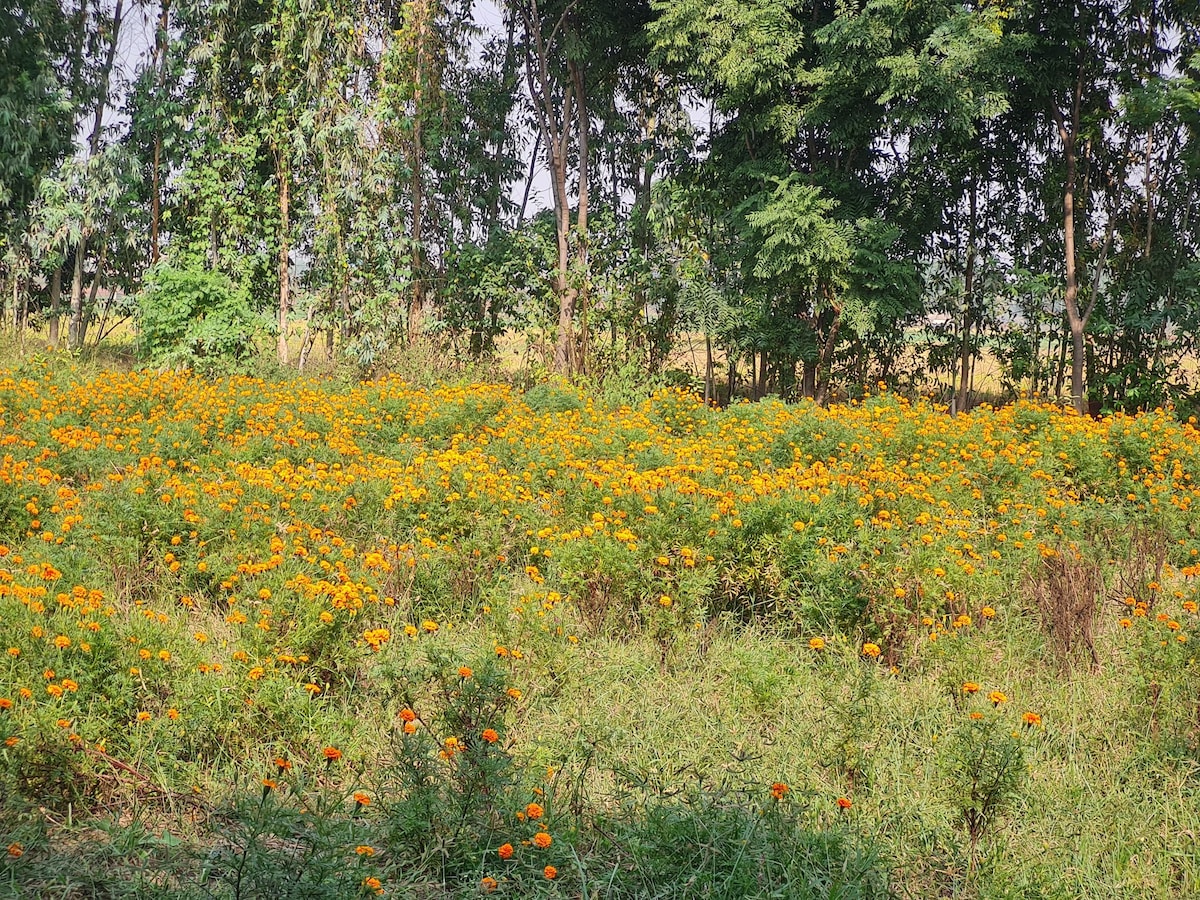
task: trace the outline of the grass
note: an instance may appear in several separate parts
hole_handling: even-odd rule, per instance
[[[639,405],[607,408],[564,388],[411,384],[392,378],[366,384],[112,372],[35,358],[0,376],[0,651],[0,796],[0,894],[24,897],[558,896],[615,897],[1185,897],[1200,894],[1200,717],[1195,645],[1197,432],[1161,413],[1094,421],[1030,403],[953,418],[888,394],[828,410],[767,402],[708,411],[684,393],[660,392]]]

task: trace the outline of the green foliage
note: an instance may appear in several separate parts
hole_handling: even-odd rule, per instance
[[[157,365],[190,367],[209,372],[226,370],[246,360],[251,353],[258,324],[245,290],[235,285],[227,275],[195,268],[180,270],[164,265],[151,273],[146,288],[139,298],[140,328],[143,356]]]

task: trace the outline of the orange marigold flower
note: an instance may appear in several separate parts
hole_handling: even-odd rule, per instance
[[[551,846],[553,839],[547,832],[537,832],[532,839],[533,844],[540,849],[545,849]]]
[[[771,785],[770,792],[773,798],[778,801],[783,799],[790,789],[787,784],[781,782],[777,782]]]
[[[413,722],[416,718],[416,713],[410,708],[405,708],[398,714],[403,722]]]
[[[355,848],[356,855],[370,857],[375,855],[375,849],[368,845],[360,845]]]
[[[551,880],[557,877],[557,869],[552,865],[546,865],[543,871],[544,877]]]
[[[514,849],[511,843],[505,843],[498,848],[497,853],[502,860],[509,860],[513,855]]]
[[[976,711],[972,711],[969,715],[970,719],[975,720],[982,720],[984,717],[982,712]]]
[[[1132,621],[1128,618],[1122,618],[1118,621],[1121,627],[1127,629],[1132,626]]]
[[[22,856],[24,852],[23,847],[19,842],[13,842],[8,846],[7,851],[10,857],[14,858],[18,858]]]
[[[1041,715],[1033,712],[1025,712],[1023,715],[1023,721],[1026,726],[1031,727],[1040,726],[1042,723]]]
[[[357,806],[368,806],[371,802],[370,798],[367,794],[360,792],[356,792],[353,794],[353,798]]]
[[[342,758],[342,751],[334,746],[324,747],[323,754],[327,761],[331,762],[339,760]]]
[[[5,697],[0,699],[0,709],[4,710],[8,710],[12,708],[14,704],[10,698]]]
[[[1007,695],[1000,691],[996,690],[988,693],[988,699],[994,706],[998,706],[1008,701]]]
[[[499,738],[498,733],[493,729],[487,728],[480,734],[483,740],[489,743],[495,743]]]
[[[377,877],[369,876],[364,878],[362,884],[369,890],[378,895],[383,893],[382,883]]]
[[[276,765],[281,772],[290,770],[292,767],[292,763],[287,759],[283,757],[277,757],[274,761]]]
[[[276,789],[277,787],[277,782],[273,779],[267,778],[262,779],[262,784],[264,788],[264,792]]]
[[[989,606],[984,606],[981,611],[981,615],[986,619],[991,619],[995,617],[996,613],[995,609]]]
[[[403,724],[403,730],[405,734],[412,734],[416,732],[417,728],[415,722],[409,721],[405,721]]]
[[[525,813],[529,819],[534,820],[541,818],[544,814],[544,810],[542,806],[535,802],[530,802],[525,808]]]
[[[498,886],[496,879],[490,876],[486,876],[481,879],[481,887],[485,892],[490,893],[496,890]]]
[[[839,797],[836,802],[839,808],[845,810],[849,810],[852,806],[852,801],[845,797]]]
[[[963,692],[967,694],[976,694],[980,689],[980,685],[974,682],[965,682],[962,686]]]
[[[143,722],[148,721],[152,718],[151,714],[147,711],[139,711],[136,717],[138,722]]]
[[[470,679],[473,675],[473,670],[469,667],[463,666],[459,668],[458,673],[463,679]]]

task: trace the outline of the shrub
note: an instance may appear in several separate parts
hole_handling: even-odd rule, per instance
[[[161,266],[152,271],[145,289],[139,297],[139,307],[143,357],[158,365],[190,367],[206,371],[226,370],[248,358],[256,328],[256,318],[251,308],[248,292],[221,273],[192,268],[182,270]]]

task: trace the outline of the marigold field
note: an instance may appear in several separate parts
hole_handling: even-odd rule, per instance
[[[711,410],[685,392],[660,392],[634,405],[607,409],[568,387],[469,384],[422,387],[392,377],[364,384],[93,371],[34,360],[0,374],[0,842],[0,893],[23,897],[813,897],[1164,898],[1200,896],[1200,673],[1196,652],[1200,431],[1167,412],[1089,419],[1030,402],[958,416],[887,393],[831,409],[766,401]]]

